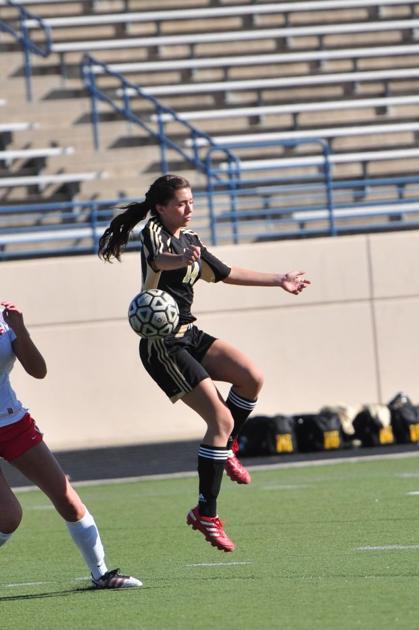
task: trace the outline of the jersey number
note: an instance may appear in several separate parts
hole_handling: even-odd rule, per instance
[[[199,263],[195,261],[192,265],[188,265],[186,273],[183,279],[182,278],[182,282],[188,284],[193,285],[195,282],[199,273]]]

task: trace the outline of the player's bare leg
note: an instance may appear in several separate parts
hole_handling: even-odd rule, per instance
[[[74,489],[54,456],[45,443],[41,442],[11,462],[21,472],[31,481],[35,484],[49,497],[57,511],[65,521],[68,530],[73,540],[79,549],[91,572],[92,582],[97,588],[123,588],[141,586],[141,582],[135,578],[119,575],[118,570],[108,571],[105,561],[105,555],[99,532],[93,517],[89,512]]]
[[[20,504],[10,488],[0,468],[0,546],[6,543],[20,524],[22,516],[22,510]]]

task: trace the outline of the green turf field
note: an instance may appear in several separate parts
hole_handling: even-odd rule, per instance
[[[0,630],[53,629],[212,629],[353,630],[419,629],[419,497],[407,494],[419,490],[419,457],[405,458],[253,471],[253,482],[249,487],[238,486],[225,477],[219,509],[237,549],[232,555],[220,552],[204,541],[203,536],[184,525],[185,511],[195,503],[196,480],[192,477],[141,481],[114,485],[84,486],[78,489],[100,526],[110,568],[117,567],[142,579],[144,588],[125,591],[90,591],[83,562],[57,515],[38,491],[18,494],[25,509],[24,522],[13,540],[0,550]]]

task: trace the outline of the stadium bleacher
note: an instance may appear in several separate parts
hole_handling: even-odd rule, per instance
[[[313,50],[296,52],[253,55],[243,55],[196,58],[171,59],[108,64],[109,69],[114,72],[119,72],[125,74],[149,72],[166,72],[170,70],[188,70],[192,72],[204,68],[223,68],[226,80],[232,68],[244,66],[264,66],[270,64],[282,64],[294,62],[316,62],[320,64],[326,61],[340,59],[351,60],[354,71],[357,67],[360,58],[365,68],[367,59],[380,58],[389,55],[393,57],[414,55],[419,53],[419,44],[399,46],[380,46],[357,48],[350,48],[326,50]],[[103,68],[99,65],[92,69],[97,74],[103,74]]]
[[[273,143],[317,137],[329,144],[334,178],[415,176],[419,104],[418,3],[411,0],[347,0],[318,0],[270,3],[262,2],[196,2],[181,8],[173,0],[162,1],[157,10],[141,0],[103,4],[86,0],[53,3],[30,0],[24,4],[51,29],[51,54],[44,59],[32,56],[32,67],[39,104],[48,99],[49,114],[41,114],[42,125],[47,121],[47,135],[36,145],[74,145],[74,156],[66,154],[66,174],[86,175],[79,183],[78,197],[107,198],[135,196],[159,166],[159,153],[155,138],[136,124],[135,116],[162,129],[174,147],[191,146],[204,157],[207,147],[216,143],[226,146],[248,145],[236,154],[244,173],[247,163],[255,165],[255,151],[260,160],[271,160],[275,168],[286,163],[289,177],[291,166],[304,167],[304,160],[317,160],[310,143],[287,144],[280,151]],[[100,129],[101,151],[93,151],[90,126],[91,114],[87,93],[78,76],[83,51],[93,52],[98,62],[90,67],[104,102],[96,101],[96,120]],[[205,190],[206,180],[180,153],[169,152],[169,161],[193,180],[196,190]],[[18,43],[10,41],[4,52],[14,58],[13,97],[19,80]],[[48,155],[48,172],[42,176],[63,175],[59,155]],[[132,82],[162,105],[158,113],[129,86]],[[393,182],[387,190],[394,203],[400,188],[407,194],[408,187]],[[121,121],[121,110],[108,105],[128,101],[128,123]],[[40,32],[36,22],[26,19],[26,26],[36,42]],[[180,119],[196,129],[192,139],[179,124]],[[26,148],[9,142],[2,151],[22,151]],[[122,90],[116,77],[129,75],[129,85]],[[6,18],[16,24],[16,11],[7,6]],[[225,157],[221,153],[213,171],[222,170]],[[26,111],[22,102],[18,112],[21,119]],[[104,171],[109,176],[93,187]],[[11,174],[3,181],[12,181],[16,175]],[[257,149],[249,148],[249,142],[257,143]]]
[[[363,33],[407,32],[412,33],[419,25],[419,20],[410,19],[406,20],[385,20],[377,22],[368,21],[345,24],[325,24],[310,26],[285,27],[269,29],[265,28],[261,29],[195,33],[189,34],[140,37],[126,37],[118,39],[88,39],[58,42],[52,41],[50,48],[51,52],[59,55],[65,65],[65,56],[69,53],[74,53],[121,49],[125,51],[132,48],[153,49],[171,46],[188,46],[190,55],[196,54],[196,48],[202,45],[212,45],[217,51],[220,44],[238,42],[241,46],[244,42],[268,40],[272,41],[282,40],[286,41],[298,38],[311,37],[324,38],[328,36],[338,37],[353,36]]]
[[[74,153],[74,147],[42,147],[40,148],[33,148],[9,150],[0,150],[0,163],[4,163],[6,167],[10,167],[13,161],[17,160],[28,161],[26,160],[38,161],[43,165],[45,162],[45,158],[62,155],[70,155]]]

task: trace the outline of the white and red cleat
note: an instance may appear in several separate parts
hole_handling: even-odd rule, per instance
[[[226,473],[231,479],[239,484],[247,484],[251,483],[251,477],[249,473],[246,469],[237,458],[236,454],[239,448],[238,446],[237,437],[233,442],[231,450],[231,453],[227,459],[225,465],[225,469]]]
[[[191,509],[187,515],[186,523],[195,530],[199,530],[210,544],[225,552],[231,552],[235,549],[235,545],[228,537],[223,528],[223,523],[219,517],[209,517],[201,515],[199,511],[199,506],[194,507],[196,508]]]
[[[115,589],[134,588],[142,586],[142,582],[136,578],[129,576],[121,575],[118,568],[107,572],[99,578],[95,579],[92,575],[91,578],[92,583],[96,588],[103,589]]]

